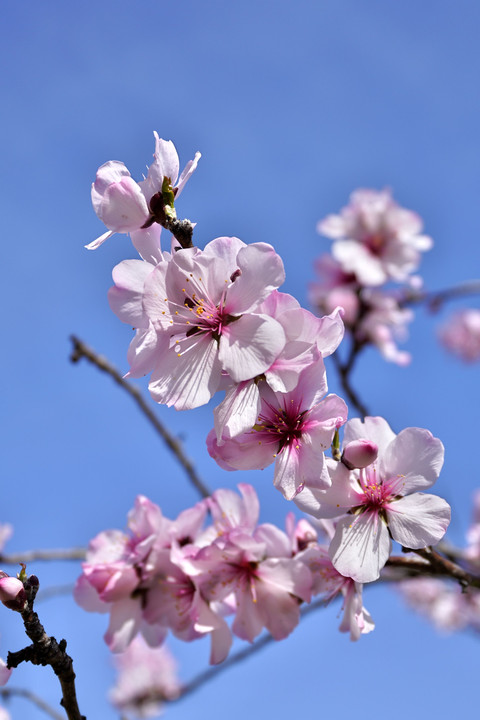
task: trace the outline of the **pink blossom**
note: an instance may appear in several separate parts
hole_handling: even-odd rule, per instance
[[[307,520],[301,519],[295,526],[293,514],[291,512],[287,518],[287,530],[292,541],[294,555],[308,567],[312,576],[312,595],[323,595],[327,604],[340,594],[344,597],[342,622],[339,628],[341,632],[349,632],[351,641],[357,641],[362,634],[366,634],[372,631],[375,626],[367,610],[362,605],[362,585],[340,574],[333,565],[328,553],[328,547],[318,545],[316,531]],[[330,538],[333,534],[333,525],[328,533]]]
[[[0,524],[0,552],[4,549],[6,542],[9,540],[13,533],[13,526],[7,523],[2,523],[4,524]]]
[[[285,345],[285,335],[280,323],[259,311],[260,303],[284,281],[283,263],[271,246],[264,243],[246,245],[237,238],[218,238],[208,244],[204,251],[189,249],[177,252],[169,262],[162,262],[146,277],[143,304],[145,312],[158,333],[168,339],[168,343],[160,343],[156,351],[156,363],[149,386],[150,392],[156,401],[182,409],[194,408],[208,402],[220,385],[223,373],[227,373],[237,383],[253,378],[268,369]]]
[[[467,547],[464,552],[464,556],[468,561],[479,569],[480,569],[480,490],[477,490],[474,495],[473,504],[473,521],[466,535],[467,543]]]
[[[397,348],[396,340],[405,340],[407,333],[406,325],[414,319],[412,310],[401,306],[395,293],[387,291],[366,289],[360,294],[364,310],[362,318],[355,329],[355,338],[360,342],[369,342],[376,346],[387,361],[396,363],[402,366],[408,365],[411,359],[410,354]]]
[[[335,259],[328,255],[323,255],[316,262],[317,271],[322,275],[322,282],[313,284],[310,293],[310,300],[320,313],[329,312],[337,305],[343,308],[343,318],[346,327],[352,334],[356,342],[360,344],[370,343],[376,346],[386,360],[401,365],[410,363],[410,354],[397,349],[397,341],[403,341],[407,335],[406,325],[413,320],[413,311],[401,304],[402,295],[397,291],[365,287],[358,281],[353,273],[345,273]]]
[[[438,629],[447,632],[459,631],[470,627],[478,632],[480,628],[480,593],[471,588],[464,592],[458,585],[453,586],[438,578],[424,578],[406,579],[396,585],[408,604],[418,612],[429,618]]]
[[[336,517],[348,513],[338,521],[329,551],[333,564],[340,573],[359,582],[370,582],[377,579],[390,554],[392,538],[407,548],[416,549],[437,543],[443,536],[450,521],[450,508],[444,499],[418,491],[431,487],[437,479],[443,463],[443,444],[427,430],[409,427],[396,436],[383,418],[366,418],[363,424],[359,419],[350,420],[346,425],[344,439],[345,444],[358,439],[367,439],[378,444],[379,452],[377,461],[363,469],[351,472],[341,463],[329,462],[333,485],[324,491],[308,487],[294,500],[301,509],[317,517]]]
[[[266,525],[258,528],[252,536],[239,532],[233,533],[225,540],[221,539],[200,551],[196,559],[196,564],[202,571],[198,578],[203,595],[211,601],[223,601],[233,594],[237,606],[232,628],[235,635],[252,642],[265,627],[277,641],[288,636],[299,622],[299,601],[309,602],[311,594],[311,574],[305,565],[288,554],[289,545],[288,538],[276,528]]]
[[[12,669],[8,668],[5,661],[0,657],[0,686],[4,686],[8,681],[12,673]],[[5,719],[8,720],[10,719],[10,717],[3,708],[0,707],[0,720],[4,720],[3,715],[2,717],[1,711],[5,712]]]
[[[273,391],[286,393],[294,389],[298,382],[301,372],[316,359],[319,351],[324,358],[330,355],[337,349],[344,335],[344,327],[339,308],[334,309],[330,315],[318,318],[302,308],[293,297],[275,290],[262,304],[258,310],[278,321],[282,327],[286,338],[285,345],[272,364],[263,374],[250,380],[227,387],[224,401],[214,410],[214,423],[218,443],[223,444],[223,437],[234,437],[249,430],[255,423],[261,408],[260,387],[264,380]]]
[[[109,161],[99,168],[91,191],[93,207],[98,217],[109,230],[87,246],[87,249],[96,249],[115,233],[137,233],[136,241],[142,246],[144,242],[144,234],[148,238],[149,234],[145,232],[152,223],[156,222],[157,205],[156,198],[160,196],[162,207],[165,184],[174,197],[178,196],[196,167],[201,155],[197,152],[193,161],[189,162],[178,179],[179,163],[177,152],[172,142],[163,140],[154,131],[155,141],[154,161],[149,168],[147,178],[139,183],[134,181],[125,165],[118,161]]]
[[[420,252],[431,249],[432,239],[421,234],[422,224],[420,217],[413,212],[400,207],[393,199],[389,190],[378,191],[365,189],[359,189],[352,193],[349,205],[343,208],[339,215],[330,215],[316,225],[318,232],[334,240],[332,251],[333,256],[345,273],[354,273],[360,284],[370,286],[380,285],[389,280],[403,281],[417,268],[420,261]]]
[[[439,339],[446,349],[461,359],[466,362],[475,362],[480,360],[480,310],[476,309],[464,309],[452,315],[439,331]]]
[[[136,637],[124,653],[115,656],[115,664],[118,670],[118,676],[116,685],[110,692],[109,696],[111,701],[122,714],[129,713],[141,718],[154,717],[161,712],[163,702],[176,699],[180,695],[181,687],[177,674],[177,665],[173,657],[166,647],[151,648],[140,637]]]
[[[360,287],[354,274],[344,272],[340,264],[329,254],[324,254],[315,261],[315,269],[321,280],[311,284],[309,294],[310,303],[319,310],[320,314],[329,314],[338,306],[343,308],[343,320],[347,326],[353,326],[357,320],[360,307],[358,292]]]
[[[295,389],[287,393],[275,393],[263,382],[260,388],[261,408],[255,425],[247,432],[232,438],[223,438],[219,443],[213,430],[207,438],[208,453],[225,469],[263,469],[275,461],[274,483],[287,499],[292,499],[308,484],[324,488],[331,483],[324,464],[324,452],[331,444],[335,430],[346,422],[347,410],[344,401],[334,394],[324,398],[327,388],[323,359],[319,357],[316,361],[302,371]]]

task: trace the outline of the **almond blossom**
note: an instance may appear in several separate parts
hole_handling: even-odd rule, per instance
[[[419,613],[427,617],[440,631],[449,632],[471,629],[478,633],[480,629],[480,592],[472,588],[464,591],[458,584],[453,585],[436,578],[421,577],[400,582],[396,586],[408,604]]]
[[[439,338],[443,346],[453,354],[465,362],[475,362],[480,360],[480,310],[471,308],[459,311],[451,316],[439,331]]]
[[[316,360],[301,372],[297,385],[290,393],[275,393],[264,381],[260,386],[261,407],[257,420],[250,430],[233,438],[223,436],[219,443],[213,430],[206,439],[209,453],[226,470],[262,469],[275,462],[274,485],[290,500],[300,493],[306,484],[325,489],[331,483],[324,461],[324,451],[330,446],[336,429],[345,423],[347,416],[347,407],[342,399],[333,394],[324,397],[327,390],[326,374],[322,357],[318,356]]]
[[[436,496],[418,492],[432,486],[438,477],[443,463],[444,450],[442,443],[427,430],[409,427],[396,435],[382,417],[367,417],[363,424],[357,417],[346,424],[344,439],[345,444],[358,439],[368,439],[378,445],[378,459],[370,465],[359,470],[349,471],[344,464],[330,461],[331,487],[323,491],[314,486],[305,488],[294,500],[302,510],[319,518],[339,517],[329,551],[333,565],[341,574],[361,583],[377,580],[391,552],[391,537],[406,548],[417,549],[438,543],[445,533],[450,521],[450,507],[446,501]]]
[[[378,286],[389,280],[404,281],[419,265],[421,252],[428,250],[433,246],[431,238],[421,234],[423,224],[419,216],[413,212],[399,206],[393,199],[388,189],[378,191],[367,189],[358,189],[350,196],[350,204],[342,209],[339,215],[330,215],[318,223],[317,228],[319,233],[333,239],[332,254],[345,273],[354,273],[360,284],[367,286]]]
[[[407,324],[411,322],[414,316],[412,310],[401,306],[396,293],[383,290],[366,289],[361,294],[361,301],[364,309],[361,317],[355,329],[355,337],[358,342],[363,343],[368,342],[376,346],[385,360],[404,366],[408,365],[411,360],[410,353],[398,349],[397,340],[404,341],[407,336]]]
[[[154,161],[149,168],[147,177],[139,183],[134,180],[123,162],[109,161],[99,168],[91,191],[93,207],[98,217],[107,227],[108,231],[86,246],[87,249],[96,249],[115,233],[131,233],[138,232],[137,237],[138,243],[142,242],[143,229],[156,222],[161,222],[162,217],[157,217],[158,212],[164,212],[165,194],[169,194],[172,199],[178,197],[185,184],[195,170],[201,155],[198,151],[193,160],[188,163],[179,178],[179,158],[173,142],[163,140],[154,131],[155,143]]]
[[[115,656],[115,664],[118,670],[118,675],[116,684],[109,694],[110,700],[120,712],[142,718],[157,716],[161,710],[163,701],[170,701],[175,699],[180,695],[181,687],[177,674],[177,667],[174,658],[165,646],[154,648],[149,647],[141,638],[137,636],[123,653]]]
[[[299,622],[299,605],[311,599],[312,576],[309,567],[299,558],[292,557],[291,544],[286,534],[271,524],[258,525],[259,503],[254,489],[248,485],[240,485],[241,498],[231,490],[218,490],[210,498],[182,512],[174,522],[164,517],[159,507],[143,496],[137,498],[128,520],[129,534],[114,529],[101,533],[91,541],[83,567],[83,573],[76,584],[75,595],[77,602],[88,611],[110,613],[110,623],[104,639],[114,653],[124,652],[139,633],[152,648],[162,644],[168,631],[184,641],[192,641],[209,634],[211,641],[210,663],[217,664],[226,659],[232,643],[232,633],[251,642],[265,626],[277,640],[286,637]],[[204,529],[207,508],[214,522]],[[231,630],[224,618],[234,614]]]
[[[343,632],[349,632],[351,641],[357,641],[361,636],[374,630],[375,625],[368,611],[363,607],[362,598],[362,585],[340,574],[333,565],[328,554],[328,546],[319,545],[317,531],[304,517],[296,523],[293,513],[289,513],[286,521],[288,534],[292,543],[292,549],[294,556],[301,560],[309,568],[312,575],[312,595],[323,595],[326,605],[341,594],[345,597],[342,609],[343,615],[339,630]],[[333,522],[325,521],[319,523],[322,533],[331,539],[334,532]]]
[[[335,308],[330,315],[318,318],[302,308],[296,299],[285,293],[274,290],[258,309],[279,322],[282,327],[286,338],[285,345],[272,364],[263,374],[248,381],[233,384],[226,388],[225,398],[214,411],[214,423],[218,443],[223,444],[223,437],[234,437],[248,430],[255,423],[261,407],[260,388],[263,380],[274,392],[287,392],[293,390],[297,384],[302,370],[312,363],[320,352],[323,358],[329,356],[336,350],[344,335],[344,328],[340,308]]]
[[[265,372],[285,346],[285,334],[281,324],[261,311],[260,305],[284,280],[283,262],[270,245],[263,243],[247,245],[237,238],[224,237],[213,240],[202,251],[196,248],[180,250],[168,262],[160,262],[145,279],[143,301],[143,308],[160,338],[149,388],[154,399],[177,409],[190,409],[206,403],[219,388],[223,373],[227,373],[236,384]]]

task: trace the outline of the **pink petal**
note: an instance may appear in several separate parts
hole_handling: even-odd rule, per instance
[[[220,381],[221,368],[218,360],[217,347],[217,342],[206,335],[195,335],[182,342],[180,357],[173,347],[159,355],[157,366],[153,371],[149,385],[150,392],[155,401],[170,406],[174,405],[178,409],[191,409],[207,403],[211,398],[217,389]]]
[[[411,492],[428,488],[434,484],[440,473],[444,460],[444,448],[442,442],[425,429],[412,427],[402,430],[392,442],[381,457],[380,466],[380,471],[383,477],[388,476],[405,475],[405,492]]]
[[[115,234],[114,231],[107,231],[107,232],[103,234],[93,241],[85,246],[85,248],[91,250],[95,250],[114,234]]]
[[[220,338],[219,357],[222,367],[232,378],[236,382],[251,379],[267,370],[285,345],[285,337],[283,329],[279,323],[273,319],[262,315],[244,315],[225,327]]]
[[[254,381],[243,381],[242,383],[232,386],[227,389],[224,400],[214,410],[214,421],[218,444],[222,444],[222,435],[226,435],[230,437],[234,437],[252,428],[256,421],[261,406],[260,397],[258,386]]]
[[[451,508],[445,500],[435,495],[416,493],[390,503],[387,509],[388,525],[393,538],[405,547],[415,549],[421,548],[438,543],[444,535],[450,522],[451,514]]]
[[[142,618],[142,613],[140,601],[131,598],[127,598],[112,604],[109,626],[104,636],[105,641],[109,647],[111,651],[115,653],[124,652],[139,630]]]
[[[285,281],[285,273],[282,260],[270,245],[263,243],[255,243],[244,247],[238,252],[237,261],[241,274],[229,289],[226,304],[226,311],[235,314],[243,313],[254,310],[270,293]]]

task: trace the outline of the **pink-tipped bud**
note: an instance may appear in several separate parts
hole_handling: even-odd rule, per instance
[[[16,578],[8,576],[2,572],[2,577],[0,577],[0,600],[7,608],[21,612],[24,610],[26,601],[26,595],[23,583]]]
[[[341,460],[344,465],[350,470],[367,467],[375,461],[378,455],[378,446],[372,441],[365,439],[360,439],[349,442],[344,448]]]

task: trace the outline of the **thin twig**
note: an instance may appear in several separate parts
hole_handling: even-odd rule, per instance
[[[344,391],[351,403],[357,410],[362,417],[366,417],[369,413],[368,410],[357,394],[351,386],[349,376],[354,364],[354,362],[360,350],[360,346],[357,346],[357,350],[354,354],[353,350],[354,344],[346,363],[342,363],[337,353],[333,353],[332,358],[334,364],[339,376],[342,387]]]
[[[472,295],[480,295],[480,280],[470,280],[453,287],[438,291],[429,292],[425,291],[411,289],[407,290],[404,298],[399,303],[400,306],[426,303],[432,311],[437,311],[446,301]]]
[[[44,588],[40,592],[36,599],[36,603],[42,602],[50,599],[53,597],[57,597],[63,595],[72,595],[74,590],[75,585],[72,583],[68,583],[70,584],[57,585]]]
[[[59,713],[40,697],[28,690],[21,688],[7,687],[9,688],[0,688],[0,697],[6,701],[7,701],[12,697],[22,697],[30,701],[54,720],[65,720],[65,716]]]
[[[27,564],[36,561],[59,561],[64,560],[69,561],[85,559],[86,552],[86,548],[72,548],[68,549],[38,550],[28,551],[12,554],[0,554],[0,565],[10,565]]]
[[[211,495],[210,491],[198,475],[191,461],[184,452],[179,441],[170,433],[153,412],[138,389],[123,378],[117,369],[110,364],[105,357],[99,355],[76,336],[70,336],[73,344],[73,350],[70,358],[73,364],[84,358],[96,367],[107,374],[131,396],[176,458],[185,471],[188,477],[200,495],[205,498]]]
[[[188,683],[184,685],[178,697],[168,700],[169,703],[176,702],[193,693],[200,687],[220,674],[241,662],[275,641],[271,634],[267,633],[252,644],[234,654],[228,659],[220,665],[211,667],[200,673]],[[301,619],[318,609],[326,606],[325,600],[321,599],[304,606],[301,611]],[[163,696],[162,701],[166,701]]]
[[[480,578],[473,576],[454,563],[441,556],[430,547],[423,550],[410,551],[418,554],[422,559],[406,556],[391,556],[387,562],[386,568],[402,569],[406,573],[406,577],[410,576],[431,575],[451,578],[457,580],[463,586],[468,586],[480,588]],[[211,667],[199,674],[183,687],[179,696],[167,702],[174,702],[180,700],[196,691],[199,687],[217,676],[224,671],[241,662],[273,642],[274,638],[268,633],[251,645],[237,652],[219,666]],[[301,608],[301,619],[327,604],[323,598]],[[166,698],[161,698],[164,702]]]

